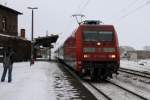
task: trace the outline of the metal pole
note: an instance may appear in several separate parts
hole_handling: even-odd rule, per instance
[[[34,34],[34,10],[39,8],[35,7],[29,7],[27,8],[32,10],[32,20],[31,33],[31,41],[33,41],[33,40],[34,36],[33,38]]]
[[[34,27],[34,23],[33,25],[34,21],[34,13],[32,8],[32,39],[31,39],[33,42],[33,37]]]
[[[37,7],[31,8],[33,7],[29,7],[27,8],[32,10],[32,21],[31,25],[32,23],[31,28],[31,58],[30,65],[33,64],[34,52],[34,47],[33,43],[34,35],[34,9],[39,9]]]

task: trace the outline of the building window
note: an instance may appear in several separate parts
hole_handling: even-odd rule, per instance
[[[6,30],[6,17],[2,17],[2,31],[5,32]]]

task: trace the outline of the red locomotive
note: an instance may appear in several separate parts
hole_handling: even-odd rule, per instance
[[[105,79],[108,77],[112,78],[112,74],[115,73],[117,74],[117,71],[120,65],[120,59],[118,41],[117,34],[113,26],[114,25],[102,25],[101,26],[100,21],[91,20],[87,20],[80,24],[79,26],[72,34],[64,43],[62,47],[59,48],[57,52],[58,54],[58,58],[63,61],[68,65],[74,69],[80,76],[90,76],[91,79],[97,79],[97,78],[101,79]]]

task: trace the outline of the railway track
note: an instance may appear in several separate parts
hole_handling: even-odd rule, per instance
[[[131,95],[129,97],[128,95],[128,99],[130,100],[133,99],[131,100],[148,100],[148,99],[142,96],[141,95],[131,91],[131,90],[125,88],[117,84],[110,81],[106,81],[107,83],[106,84],[108,85],[105,86],[101,84],[103,83],[96,84],[98,83],[94,83],[88,82],[89,85],[101,94],[106,98],[104,99],[111,100],[115,100],[117,99],[116,98],[117,95],[118,97],[121,96],[119,95],[121,91],[123,93],[122,90],[126,92],[129,92],[127,93]],[[108,88],[109,86],[109,88],[111,87],[115,90],[114,91],[113,93],[113,90],[111,91],[112,93],[108,92],[111,90],[107,89],[109,90],[107,91],[103,88],[106,87]],[[125,99],[126,100],[124,97],[122,97],[123,98],[121,99],[121,98],[119,98],[117,100],[122,100],[122,99],[123,99],[123,100]],[[117,88],[118,89],[114,89],[115,88],[113,87]],[[119,93],[116,93],[114,92],[118,92]],[[135,98],[132,98],[133,96]],[[101,87],[99,86],[102,85]],[[125,92],[124,94],[126,94]],[[117,90],[119,91],[116,91]],[[111,95],[112,94],[114,95]],[[122,95],[123,96],[125,96],[123,95]],[[129,98],[130,98],[132,99],[130,99]]]
[[[143,100],[148,100],[148,99],[139,94],[136,93],[124,87],[110,81],[107,81],[110,83],[126,91],[142,99]]]
[[[75,74],[71,69],[66,66],[69,66],[65,64],[61,62],[63,64],[64,64],[64,68],[74,77],[82,84],[83,84],[85,88],[87,88],[88,92],[89,91],[93,94],[95,94],[96,91],[99,96],[100,95],[103,95],[100,97],[93,95],[99,100],[103,100],[103,99],[100,98],[105,98],[104,100],[105,100],[105,99],[108,100],[113,100],[111,98],[102,91],[98,89],[88,81],[84,81],[84,83],[80,78],[80,77]],[[89,86],[93,88],[95,91],[95,92],[92,93],[92,90],[91,92],[90,89],[89,89],[85,86],[88,86],[89,88]],[[89,85],[86,85],[87,84]]]
[[[89,82],[87,82],[89,85],[99,93],[103,95],[107,100],[112,100],[112,98],[104,92],[99,89],[91,83]]]
[[[65,69],[69,71],[69,73],[70,73],[79,81],[91,92],[94,90],[96,92],[93,92],[94,96],[95,94],[102,95],[99,97],[95,96],[98,100],[116,100],[116,97],[119,95],[121,97],[117,99],[118,100],[124,100],[126,98],[126,100],[150,100],[146,98],[141,95],[130,90],[119,85],[108,80],[109,81],[106,81],[106,85],[104,85],[105,83],[101,82],[103,83],[99,82],[97,83],[93,83],[90,81],[84,81],[79,78],[71,69],[65,66]],[[109,91],[110,88],[111,90],[111,92],[108,92],[106,91],[107,89],[102,89],[98,87],[104,87],[108,88],[108,91]],[[124,95],[126,95],[126,93],[128,98],[127,99]],[[118,93],[115,93],[116,92]]]
[[[122,72],[134,75],[139,76],[141,77],[150,79],[150,73],[147,73],[133,70],[124,68],[120,68],[119,71]]]
[[[81,85],[83,85],[84,89],[85,87],[87,91],[91,93],[91,94],[94,98],[91,99],[96,100],[94,99],[98,100],[97,99],[95,95],[92,95],[91,91],[87,89],[82,83],[82,81],[79,77],[78,75],[77,77],[77,75],[73,70],[68,67],[69,66],[64,63],[60,61],[60,62],[63,66],[63,68],[69,72]],[[62,67],[62,66],[61,65],[61,67]],[[87,100],[88,100],[88,99],[87,98]]]

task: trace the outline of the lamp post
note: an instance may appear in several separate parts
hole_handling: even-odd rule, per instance
[[[32,21],[31,32],[32,36],[31,34],[31,41],[33,41],[34,28],[34,10],[39,8],[36,7],[29,7],[27,8],[32,10]]]
[[[34,56],[34,51],[33,40],[34,36],[33,38],[34,34],[34,10],[39,8],[36,7],[29,7],[27,8],[32,10],[32,20],[31,24],[32,22],[31,29],[31,60],[30,58],[31,62],[30,60],[30,65],[33,64],[34,64],[34,58],[33,54]]]

